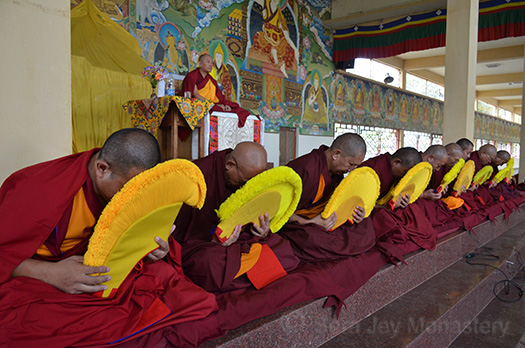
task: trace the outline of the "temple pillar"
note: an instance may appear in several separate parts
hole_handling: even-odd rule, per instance
[[[467,138],[473,140],[474,134],[474,112],[476,77],[478,22],[478,0],[447,0],[447,7],[445,77],[445,94],[443,128],[443,143],[445,144],[456,141],[461,138]]]

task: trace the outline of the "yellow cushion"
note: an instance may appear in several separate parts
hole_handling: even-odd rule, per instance
[[[392,209],[400,196],[407,194],[410,195],[410,204],[417,200],[427,187],[432,175],[432,166],[427,162],[420,162],[409,170],[396,186],[395,186],[377,203],[383,205],[388,203]]]
[[[353,222],[354,219],[353,214],[356,206],[362,206],[365,210],[365,217],[368,217],[373,209],[380,192],[380,182],[376,173],[372,168],[366,167],[362,167],[354,170],[347,175],[341,182],[334,191],[320,216],[325,219],[332,215],[333,212],[336,212],[337,218],[336,222],[332,229],[333,230],[345,223],[347,221]]]
[[[216,229],[216,235],[221,242],[227,240],[232,233],[236,225],[244,225],[250,223],[255,223],[259,225],[259,217],[267,212],[269,214],[271,231],[275,233],[285,224],[296,209],[302,192],[302,181],[298,174],[292,169],[286,166],[282,166],[267,170],[254,177],[222,203],[217,212],[220,222]]]
[[[472,185],[481,185],[491,177],[493,172],[493,167],[489,165],[487,165],[477,172],[474,177],[472,181]]]
[[[461,196],[461,189],[463,185],[467,189],[469,188],[474,175],[475,169],[475,164],[473,160],[469,160],[463,167],[459,175],[458,176],[453,188],[453,196]]]
[[[176,159],[162,163],[151,169],[144,171],[127,182],[124,186],[111,200],[103,211],[95,227],[94,233],[90,239],[87,252],[84,257],[84,264],[91,266],[109,266],[111,280],[103,284],[109,287],[100,297],[107,297],[114,294],[116,290],[139,261],[150,252],[158,248],[158,244],[153,240],[156,235],[164,240],[168,238],[174,221],[183,203],[200,208],[203,206],[206,193],[206,187],[203,175],[197,166],[188,160]]]

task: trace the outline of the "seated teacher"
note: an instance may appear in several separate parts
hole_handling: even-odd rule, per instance
[[[209,54],[205,53],[200,55],[198,62],[199,67],[187,74],[184,79],[182,85],[183,92],[191,92],[193,98],[201,100],[208,100],[214,102],[215,104],[209,111],[229,112],[237,113],[239,119],[238,127],[243,127],[247,118],[250,114],[250,112],[240,107],[237,103],[227,100],[222,93],[215,79],[210,75],[213,65],[212,57]]]

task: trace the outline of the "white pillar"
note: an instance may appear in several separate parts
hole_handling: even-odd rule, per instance
[[[443,143],[445,144],[456,141],[461,138],[465,137],[472,140],[474,136],[474,111],[476,76],[478,18],[478,0],[447,0],[447,7],[446,40],[445,85],[444,118],[443,123]]]
[[[519,179],[522,183],[525,176],[525,127],[523,124],[523,110],[525,110],[525,89],[524,87],[521,96],[521,118],[520,141],[520,166]],[[525,81],[525,58],[523,61],[523,81]],[[525,51],[525,46],[523,46],[523,50]]]

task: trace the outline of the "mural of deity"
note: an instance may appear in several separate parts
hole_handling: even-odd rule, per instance
[[[399,121],[405,123],[408,121],[408,107],[409,109],[408,101],[406,95],[403,94],[401,97],[400,103],[399,114]]]
[[[371,111],[370,113],[372,117],[376,117],[376,118],[381,116],[380,94],[380,90],[379,86],[375,85],[374,85],[372,91],[373,89],[371,100],[371,105],[370,109]]]
[[[429,127],[430,123],[430,101],[426,99],[424,102],[423,111],[423,113],[422,126],[426,128]]]
[[[224,96],[229,100],[236,102],[237,100],[237,87],[236,74],[231,74],[227,65],[229,62],[229,52],[225,43],[219,40],[214,40],[210,45],[208,53],[213,57],[213,65],[212,70],[210,73],[212,77],[216,80],[220,87]]]
[[[390,120],[392,120],[396,117],[394,117],[395,105],[394,92],[390,89],[389,88],[387,92],[386,103],[386,118]]]
[[[412,100],[412,124],[413,126],[417,126],[419,123],[419,100],[417,97],[413,97]]]
[[[187,45],[183,36],[178,28],[172,23],[166,22],[159,28],[158,33],[160,45],[158,45],[155,54],[155,62],[161,61],[163,66],[167,68],[170,71],[177,73],[183,73],[188,71],[188,65],[189,63],[187,49]]]
[[[297,60],[299,56],[297,45],[298,39],[297,30],[294,26],[294,38],[292,38],[291,29],[288,25],[287,20],[283,13],[285,9],[292,13],[287,8],[287,0],[253,0],[262,7],[262,28],[253,35],[251,51],[250,55],[257,53],[259,58],[264,62],[265,61],[277,66],[284,77],[288,79],[288,70],[297,70]],[[250,19],[255,23],[255,17]]]
[[[321,86],[322,82],[322,78],[319,71],[314,70],[311,77],[311,85],[305,94],[304,107],[303,121],[306,121],[318,124],[328,124],[327,111],[327,107],[328,95],[325,89]]]
[[[364,113],[364,101],[365,97],[364,88],[364,84],[360,81],[356,81],[356,86],[354,92],[354,111],[356,114],[363,115]]]

